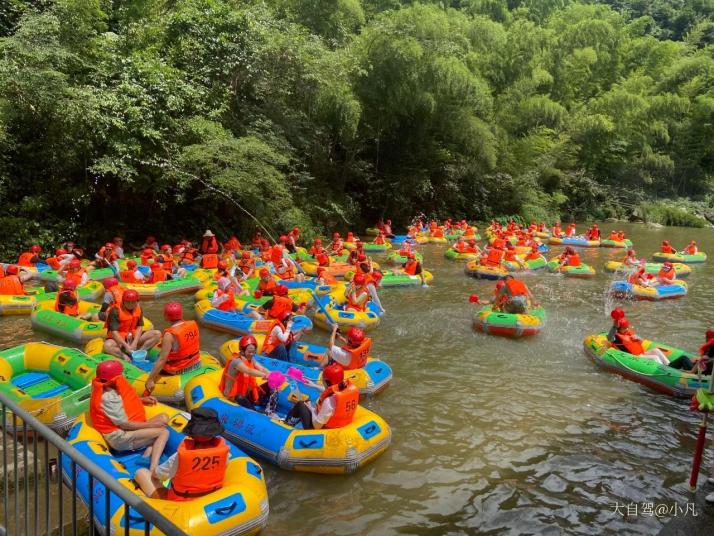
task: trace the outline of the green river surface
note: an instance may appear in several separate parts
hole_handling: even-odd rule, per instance
[[[698,420],[685,401],[671,399],[598,369],[583,353],[582,340],[587,334],[608,329],[612,304],[605,291],[612,276],[601,271],[606,260],[623,258],[623,249],[581,249],[583,260],[599,270],[596,279],[577,280],[544,273],[527,274],[526,283],[549,314],[545,330],[536,337],[513,340],[473,332],[471,323],[475,308],[467,301],[470,292],[489,297],[495,282],[467,278],[462,264],[444,259],[445,244],[420,246],[435,280],[430,288],[381,290],[387,313],[373,335],[373,354],[391,364],[395,379],[385,392],[362,403],[385,418],[392,428],[392,444],[385,454],[353,476],[330,476],[286,472],[265,463],[271,505],[266,535],[398,534],[543,534],[656,533],[671,514],[623,516],[625,505],[648,503],[685,506],[691,499],[687,484]],[[688,296],[676,301],[624,303],[629,318],[641,336],[692,350],[699,348],[714,311],[714,261],[693,268]],[[640,257],[650,257],[664,238],[680,248],[695,238],[701,250],[714,254],[713,229],[649,228],[641,225],[602,224],[604,236],[613,228],[624,229]],[[31,340],[64,341],[32,331],[28,317],[0,317],[0,348],[5,348]],[[203,328],[201,347],[217,356],[219,345],[231,336]],[[163,329],[162,302],[142,302],[145,314]],[[325,343],[328,334],[316,329],[306,340]],[[177,298],[192,312],[193,296],[188,295]],[[713,459],[707,450],[703,466],[708,471]]]

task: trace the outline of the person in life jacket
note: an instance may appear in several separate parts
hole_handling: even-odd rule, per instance
[[[72,280],[67,280],[62,285],[57,294],[54,307],[55,311],[75,317],[79,317],[79,300],[76,291],[76,283]]]
[[[202,241],[198,251],[203,255],[210,254],[217,254],[222,252],[222,245],[218,241],[214,233],[210,230],[206,230],[202,237]]]
[[[260,353],[271,358],[283,361],[290,361],[290,353],[293,343],[302,335],[302,330],[293,330],[294,321],[293,320],[293,314],[289,312],[285,316],[280,319],[275,319],[265,339]]]
[[[657,277],[656,284],[661,285],[670,285],[676,283],[676,273],[674,269],[673,263],[668,261],[664,262],[661,268],[658,272]]]
[[[103,352],[120,358],[131,355],[136,349],[147,350],[157,344],[161,338],[161,334],[156,328],[143,332],[143,317],[141,309],[138,303],[139,299],[139,293],[132,289],[128,289],[123,292],[121,305],[114,305],[108,310],[106,323],[107,335],[103,348]]]
[[[267,268],[262,268],[259,272],[260,279],[255,293],[255,297],[259,298],[263,296],[273,296],[277,287],[277,283],[273,278]]]
[[[485,249],[481,258],[480,263],[487,266],[500,266],[504,258],[505,252],[499,245],[495,243]]]
[[[637,257],[634,249],[628,249],[622,263],[626,267],[631,267],[639,265],[639,261]]]
[[[232,235],[227,242],[223,243],[224,252],[236,252],[242,250],[242,244],[235,235]]]
[[[524,261],[517,255],[517,251],[512,243],[508,243],[504,256],[504,260],[510,262],[515,263],[523,270],[527,270],[528,268]]]
[[[538,245],[536,244],[531,246],[531,250],[529,252],[525,257],[525,261],[534,260],[541,259],[539,258],[544,258],[539,249]]]
[[[617,232],[617,240],[621,242],[625,240],[625,235],[624,231],[621,230]]]
[[[256,260],[249,251],[243,251],[240,258],[237,262],[238,266],[246,278],[252,273],[255,268]]]
[[[589,229],[587,235],[588,240],[594,241],[599,240],[601,236],[599,228],[597,224],[593,224]]]
[[[693,240],[684,248],[684,252],[688,255],[695,255],[698,253],[698,249],[695,241]]]
[[[351,310],[360,312],[367,310],[367,306],[371,298],[369,291],[366,287],[366,279],[364,273],[356,273],[353,278],[350,284],[345,291],[345,296],[347,299],[346,310]]]
[[[539,305],[535,301],[530,291],[523,281],[515,278],[511,275],[507,275],[502,282],[504,283],[498,290],[498,301],[500,305],[499,309],[512,314],[520,314],[527,313],[531,307],[536,307]]]
[[[377,290],[383,275],[380,271],[375,269],[370,258],[363,254],[358,257],[358,262],[356,265],[356,273],[363,274],[365,279],[365,286],[373,303],[379,308],[381,312],[385,312],[385,310],[378,295]]]
[[[407,256],[406,262],[402,264],[402,271],[406,274],[412,276],[417,276],[420,278],[421,282],[424,287],[428,286],[425,279],[424,272],[421,262],[416,259],[415,251],[410,251]]]
[[[382,230],[386,238],[394,238],[395,236],[393,233],[392,227],[392,223],[391,219],[387,219],[383,226]]]
[[[342,241],[345,243],[354,244],[355,242],[355,237],[353,232],[352,231],[348,231],[346,236],[344,240]]]
[[[341,256],[343,252],[344,247],[344,243],[339,232],[334,232],[331,244],[329,246],[330,251],[331,249],[331,254],[337,256]]]
[[[287,241],[285,245],[286,249],[291,253],[296,253],[297,243],[300,237],[300,231],[298,227],[294,227],[287,235]]]
[[[322,244],[322,240],[319,238],[315,238],[311,247],[309,251],[309,253],[314,259],[321,251],[325,251]]]
[[[105,291],[103,296],[102,303],[100,310],[97,314],[97,320],[106,321],[108,310],[114,305],[121,306],[123,296],[125,289],[120,286],[117,278],[112,277],[104,280],[103,284]]]
[[[147,235],[145,242],[141,245],[139,249],[143,250],[147,248],[157,251],[159,250],[159,245],[155,237],[150,235],[148,237]]]
[[[211,305],[218,310],[235,313],[237,313],[235,299],[236,290],[232,282],[229,278],[223,277],[218,280],[216,289],[211,298]]]
[[[386,244],[386,240],[385,235],[383,231],[380,231],[378,235],[374,238],[373,244],[379,245],[383,245]]]
[[[88,284],[89,278],[87,272],[81,267],[81,262],[78,258],[74,258],[68,263],[62,266],[58,273],[60,281],[63,281],[67,279],[71,279],[75,281],[78,287]]]
[[[71,261],[75,257],[71,254],[65,249],[61,248],[57,248],[55,251],[55,255],[45,259],[45,263],[51,268],[55,270],[60,270],[63,266]]]
[[[24,288],[24,283],[34,278],[34,273],[26,271],[22,268],[15,265],[6,265],[4,270],[5,274],[4,277],[0,278],[0,295],[26,295],[26,292]]]
[[[647,276],[644,259],[642,259],[640,264],[632,273],[628,275],[627,281],[629,284],[643,286],[651,286],[650,281]]]
[[[114,244],[110,242],[106,242],[97,252],[94,259],[89,265],[95,268],[105,268],[109,267],[112,263],[111,257],[114,255]]]
[[[551,235],[554,237],[559,238],[563,235],[560,222],[555,222],[551,230]]]
[[[684,355],[670,362],[664,353],[660,348],[654,347],[645,350],[642,339],[636,335],[634,331],[630,327],[629,321],[625,317],[617,319],[617,328],[610,340],[613,347],[621,351],[653,360],[662,365],[669,366],[673,368],[685,370],[691,370],[693,365],[690,359]]]
[[[567,227],[565,232],[565,236],[568,237],[575,237],[576,235],[576,224],[574,223],[570,223]]]
[[[318,267],[316,272],[317,272],[316,282],[317,286],[330,285],[336,285],[338,282],[336,278],[330,274],[325,267]]]
[[[146,282],[146,278],[142,272],[138,268],[136,261],[132,260],[128,260],[126,263],[126,270],[119,270],[119,277],[120,281],[124,283],[135,284],[144,283]]]
[[[141,253],[140,258],[140,262],[142,266],[149,266],[154,260],[156,253],[155,249],[149,248],[144,248]]]
[[[41,249],[39,245],[32,245],[29,250],[20,254],[18,258],[17,265],[27,267],[33,267],[39,263],[44,262],[40,255]]]
[[[667,240],[663,240],[660,249],[661,254],[662,253],[671,254],[675,254],[676,252],[675,248],[673,248]]]
[[[144,454],[147,459],[150,455],[149,467],[152,471],[157,467],[169,436],[166,426],[168,422],[168,416],[164,412],[147,419],[143,405],[154,405],[158,402],[151,396],[139,397],[123,375],[123,364],[115,360],[107,360],[98,364],[92,386],[89,408],[91,426],[100,433],[111,448],[118,451],[130,451],[147,448]]]
[[[253,359],[257,352],[257,341],[252,335],[242,337],[239,341],[239,353],[235,354],[226,362],[219,386],[220,391],[226,399],[233,401],[244,407],[254,410],[256,405],[270,395],[267,382],[258,385],[257,378],[267,379],[270,371]]]
[[[695,373],[700,373],[705,376],[711,375],[714,368],[714,328],[708,328],[705,332],[705,342],[699,349],[700,359],[695,364],[692,370]]]
[[[160,374],[179,375],[198,369],[201,365],[200,352],[200,335],[197,323],[192,320],[184,320],[182,306],[177,302],[170,302],[164,305],[164,319],[172,324],[164,330],[161,341],[161,350],[148,376],[145,386],[146,390],[151,393]]]
[[[289,314],[300,311],[300,309],[292,300],[288,295],[288,288],[281,284],[275,287],[272,298],[263,304],[254,311],[256,313],[255,318],[283,321]]]
[[[164,256],[160,254],[156,258],[154,262],[150,266],[150,275],[148,279],[148,283],[157,283],[165,281],[172,279],[171,271],[166,271],[166,262]]]
[[[453,249],[459,253],[465,253],[467,249],[467,243],[466,243],[461,235],[459,235],[456,240],[456,241],[453,246]]]
[[[222,488],[229,460],[230,448],[221,435],[224,430],[217,413],[213,408],[201,407],[190,410],[191,419],[182,432],[187,436],[180,444],[176,451],[163,463],[152,470],[140,468],[136,471],[134,478],[146,497],[174,501],[190,501],[214,492]],[[171,480],[169,489],[163,486],[165,480]]]
[[[565,266],[571,266],[576,267],[581,266],[581,262],[579,254],[571,247],[569,246],[565,248],[558,270]]]
[[[347,337],[342,336],[339,332],[338,325],[333,323],[331,337],[328,346],[328,351],[320,363],[320,367],[325,367],[333,362],[337,362],[346,370],[351,370],[363,368],[367,362],[368,357],[370,353],[372,342],[371,338],[366,337],[363,329],[356,327],[351,327],[347,332]],[[345,344],[338,347],[335,343],[338,337]]]
[[[353,419],[359,404],[359,389],[344,377],[344,368],[337,363],[324,367],[321,378],[324,388],[315,406],[309,401],[298,401],[288,413],[285,420],[286,424],[292,425],[301,422],[303,429],[320,429],[324,428],[331,429],[339,428],[349,425]]]

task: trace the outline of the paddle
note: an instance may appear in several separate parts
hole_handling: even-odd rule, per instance
[[[318,308],[324,314],[326,319],[328,323],[333,325],[337,323],[331,318],[331,317],[323,305],[318,298],[318,297],[313,290],[310,290],[310,294],[311,294]]]

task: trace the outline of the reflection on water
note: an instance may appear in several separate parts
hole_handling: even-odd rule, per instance
[[[590,534],[623,530],[628,533],[651,534],[662,524],[655,516],[624,517],[614,513],[614,505],[647,502],[685,505],[689,498],[686,486],[697,421],[685,402],[659,396],[635,384],[600,371],[582,353],[583,336],[608,327],[611,304],[604,291],[612,277],[600,271],[607,260],[622,258],[622,250],[590,249],[583,251],[584,262],[594,265],[600,274],[593,280],[572,280],[549,274],[529,275],[528,283],[549,314],[547,328],[538,337],[527,340],[509,340],[472,332],[473,306],[468,303],[468,294],[490,295],[494,282],[475,280],[463,275],[463,265],[443,259],[443,246],[424,246],[425,265],[436,274],[432,288],[383,290],[383,301],[388,312],[375,335],[375,354],[390,362],[395,372],[392,387],[366,404],[389,422],[393,431],[393,446],[379,459],[355,475],[344,478],[283,472],[266,464],[272,512],[266,534],[380,534],[485,533]],[[714,262],[695,267],[689,279],[691,294],[682,300],[660,303],[636,302],[623,305],[641,335],[694,350],[701,344],[712,315]],[[693,237],[703,250],[714,254],[714,234],[709,230],[665,229],[653,230],[619,224],[634,240],[639,257],[650,257],[663,238],[682,246]],[[50,336],[32,333],[28,317],[0,318],[0,347],[7,347],[30,339],[51,340]],[[202,330],[202,347],[215,354],[228,335]],[[162,327],[161,303],[145,303],[146,314]],[[326,333],[316,332],[313,338],[326,341]],[[191,296],[179,298],[187,306],[193,303]],[[712,461],[707,452],[705,467]]]

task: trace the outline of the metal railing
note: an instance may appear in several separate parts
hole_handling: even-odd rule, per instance
[[[131,516],[132,509],[137,512],[143,522],[143,533],[148,536],[155,529],[169,536],[189,536],[139,497],[123,486],[109,474],[45,425],[0,392],[0,410],[2,414],[2,474],[3,508],[0,520],[0,536],[65,534],[65,529],[74,536],[78,534],[85,519],[78,520],[77,489],[78,467],[87,472],[91,498],[86,503],[88,514],[88,528],[84,529],[90,534],[122,534],[121,527],[112,526],[110,502],[113,495],[123,503],[124,513],[123,534],[141,534],[141,521],[137,530],[136,522],[137,516]],[[94,510],[94,498],[102,495],[105,501],[103,520],[97,519]],[[70,459],[71,474],[62,475],[63,457]],[[95,493],[96,481],[103,485],[103,494]],[[22,478],[20,478],[19,456],[18,449],[22,450]],[[71,492],[71,497],[65,498],[64,479]],[[50,458],[50,445],[57,449],[56,458]],[[66,520],[65,499],[72,503]],[[8,460],[8,448],[12,446],[12,459]],[[12,489],[8,469],[13,469]],[[31,447],[33,455],[30,463],[28,451]],[[44,443],[41,451],[37,443]],[[53,511],[56,521],[56,527],[53,522]],[[14,501],[10,497],[11,489]]]

